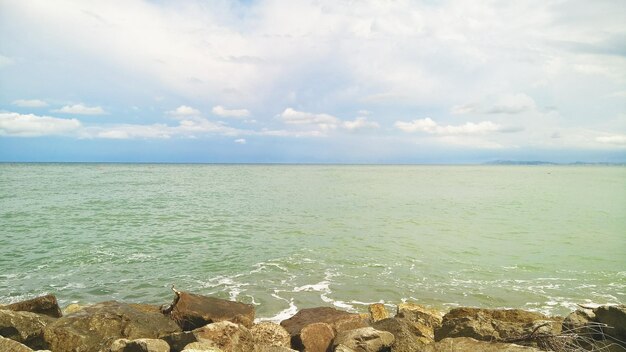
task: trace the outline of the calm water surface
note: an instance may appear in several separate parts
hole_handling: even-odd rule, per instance
[[[95,302],[112,299],[162,304],[170,302],[172,282],[180,289],[258,304],[257,317],[279,319],[293,314],[297,309],[323,305],[361,312],[372,302],[396,303],[407,299],[445,309],[458,305],[525,308],[552,314],[565,314],[579,302],[613,303],[626,302],[626,167],[521,166],[375,166],[68,164],[0,164],[0,304],[48,293],[56,293],[62,304]]]

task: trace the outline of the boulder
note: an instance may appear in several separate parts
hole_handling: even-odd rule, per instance
[[[335,347],[341,345],[353,350],[355,352],[377,352],[387,350],[391,347],[395,339],[393,334],[389,332],[376,330],[371,327],[367,327],[358,329],[346,331],[339,333],[334,340]]]
[[[390,317],[389,313],[383,303],[376,303],[368,306],[368,309],[370,316],[371,321],[374,322],[381,320],[386,319]]]
[[[357,314],[359,315],[353,315],[344,317],[337,320],[329,324],[333,329],[336,334],[343,331],[351,330],[370,326],[370,319],[369,315],[363,315]]]
[[[571,313],[563,320],[562,327],[562,332],[569,334],[574,334],[578,337],[576,342],[584,348],[590,348],[593,338],[601,338],[601,329],[595,321],[595,315],[591,309],[580,309]]]
[[[125,338],[129,339],[152,338],[158,338],[181,330],[172,320],[159,313],[138,311],[127,304],[114,301],[108,301],[84,308],[78,312],[59,318],[44,328],[44,339],[48,347],[55,352],[70,352],[95,351],[108,348],[116,339]]]
[[[58,318],[62,316],[62,313],[57,301],[56,297],[53,295],[46,295],[23,301],[3,306],[0,309],[16,311],[23,311],[45,315],[55,318]]]
[[[560,333],[562,319],[548,317],[543,314],[516,309],[499,310],[495,309],[463,308],[455,308],[444,316],[441,327],[435,330],[435,340],[438,341],[448,337],[469,337],[477,340],[490,341],[499,341],[520,338],[529,334],[538,326],[547,323],[548,325],[541,328],[535,333],[552,333],[556,334]]]
[[[296,346],[300,345],[300,340],[299,336],[302,329],[307,326],[314,323],[326,323],[331,325],[335,331],[357,328],[364,325],[363,319],[359,314],[354,314],[328,307],[318,307],[314,308],[302,309],[292,317],[281,322],[280,325],[284,327],[290,335],[292,340],[292,345]]]
[[[45,344],[43,338],[43,329],[55,319],[44,315],[23,311],[0,310],[0,336],[14,340],[35,349],[44,348]]]
[[[389,318],[373,323],[372,325],[374,329],[389,332],[393,335],[395,339],[392,345],[392,351],[397,352],[415,352],[420,351],[422,346],[431,342],[429,339],[419,335],[419,333],[411,323],[403,319],[395,318]]]
[[[513,344],[481,341],[465,337],[458,338],[446,338],[435,343],[424,346],[420,351],[425,352],[474,352],[478,351],[485,352],[540,352],[541,350],[531,347],[520,346]]]
[[[612,306],[605,305],[594,309],[593,312],[595,315],[595,321],[601,324],[607,324],[607,328],[603,328],[603,333],[608,337],[615,340],[620,341],[626,346],[626,305]]]
[[[224,352],[223,350],[217,347],[212,343],[210,342],[194,342],[189,344],[184,348],[183,352]]]
[[[25,345],[11,339],[2,337],[0,335],[0,351],[5,352],[33,352],[33,350]]]
[[[259,345],[255,345],[255,347],[254,352],[297,352],[297,351],[287,347],[279,346]]]
[[[413,303],[402,303],[398,305],[397,310],[396,317],[408,320],[412,322],[419,323],[422,325],[428,326],[435,329],[441,326],[443,318],[443,314],[437,310]]]
[[[210,324],[192,331],[198,342],[205,342],[209,341],[215,344],[215,346],[221,349],[225,352],[249,352],[254,350],[254,342],[252,334],[245,326],[233,323],[229,321],[222,321]]]
[[[170,346],[164,341],[160,339],[137,339],[133,340],[123,339],[119,339],[114,341],[110,348],[110,352],[170,352]]]
[[[254,344],[257,345],[277,346],[290,347],[291,345],[291,339],[290,335],[287,330],[278,324],[271,322],[262,322],[258,324],[255,324],[250,330],[253,336]]]
[[[352,349],[344,345],[340,344],[335,347],[334,352],[357,352]]]
[[[306,352],[326,352],[330,347],[335,336],[334,331],[330,325],[326,323],[314,323],[306,326],[301,330],[297,344],[293,346],[298,349],[302,349]]]
[[[160,338],[167,342],[173,352],[178,352],[184,350],[188,345],[197,341],[196,337],[192,331],[187,331],[183,332],[177,332],[165,335]]]
[[[70,304],[66,307],[63,310],[63,315],[66,315],[74,313],[81,310],[83,307],[76,303],[71,303],[73,304]]]
[[[165,310],[173,320],[177,322],[183,330],[190,331],[208,324],[224,321],[229,321],[249,327],[253,324],[255,313],[254,306],[238,302],[230,301],[212,297],[203,296],[179,291],[175,291],[177,295],[171,307]]]

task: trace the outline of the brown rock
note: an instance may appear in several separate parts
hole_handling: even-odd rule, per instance
[[[387,331],[380,331],[370,327],[367,327],[358,329],[346,331],[339,333],[334,340],[335,346],[341,345],[357,352],[379,352],[390,348],[395,339],[393,334]]]
[[[72,352],[95,351],[108,348],[116,339],[123,338],[131,339],[150,338],[157,338],[180,331],[179,327],[171,320],[160,313],[144,312],[134,309],[130,305],[114,301],[109,301],[87,307],[77,312],[58,319],[44,328],[44,339],[48,347],[55,352]]]
[[[390,317],[389,313],[383,303],[376,303],[368,306],[368,310],[370,314],[370,318],[372,322],[375,322],[381,320],[386,319]]]
[[[304,352],[326,352],[330,347],[335,336],[333,329],[329,324],[323,323],[314,323],[306,326],[300,331],[299,339],[301,344],[295,347],[299,349],[302,348]]]
[[[158,339],[139,339],[133,340],[123,339],[119,339],[114,341],[110,348],[110,352],[170,352],[170,347],[165,341]]]
[[[420,335],[420,333],[410,322],[403,319],[395,318],[389,318],[373,323],[372,325],[376,330],[387,331],[393,334],[395,339],[392,345],[392,351],[397,352],[416,352],[421,351],[422,346],[432,341]]]
[[[336,334],[343,331],[351,330],[370,326],[370,321],[369,314],[365,317],[359,314],[354,314],[356,315],[347,316],[339,319],[329,324],[333,329]]]
[[[66,315],[74,313],[83,309],[83,307],[76,303],[71,303],[73,304],[70,304],[66,307],[63,310],[63,315]]]
[[[229,321],[242,324],[247,327],[251,327],[255,316],[255,311],[252,305],[215,298],[192,294],[185,292],[178,292],[174,303],[170,313],[171,318],[177,322],[183,330],[188,331],[201,327],[208,324],[224,321]]]
[[[549,326],[540,329],[537,333],[559,333],[561,328],[561,320],[556,318],[551,318],[539,313],[515,309],[502,310],[471,308],[457,308],[452,310],[447,314],[443,318],[442,326],[435,330],[435,340],[438,341],[448,337],[470,337],[478,340],[489,341],[498,341],[519,338],[529,334],[538,326],[544,323],[549,323]]]
[[[30,348],[18,342],[11,339],[0,336],[0,351],[5,352],[32,352],[34,351]]]
[[[23,301],[3,306],[1,309],[8,310],[19,311],[23,311],[45,315],[55,318],[61,317],[62,313],[57,301],[56,297],[53,295],[46,295]]]
[[[45,344],[43,340],[43,329],[54,320],[47,316],[24,311],[0,310],[0,336],[14,340],[35,349],[43,348]]]
[[[621,305],[619,306],[601,306],[593,310],[595,317],[595,321],[602,324],[606,324],[607,328],[602,329],[605,335],[615,340],[621,341],[626,348],[626,306]]]
[[[291,338],[289,333],[283,327],[278,324],[271,322],[262,322],[255,325],[250,329],[251,334],[252,333],[255,345],[280,346],[286,347],[290,347],[291,343]]]
[[[288,331],[292,338],[300,334],[300,331],[306,326],[315,323],[323,322],[324,323],[332,324],[339,321],[344,321],[347,319],[356,319],[351,322],[355,322],[358,320],[362,320],[358,314],[354,314],[328,307],[318,307],[316,308],[302,309],[292,317],[281,322],[280,325],[284,327]]]
[[[396,317],[408,320],[412,322],[419,323],[423,325],[428,326],[434,329],[442,325],[443,314],[437,310],[413,303],[402,303],[398,305]]]
[[[192,331],[186,331],[184,332],[177,332],[165,335],[160,338],[165,341],[169,344],[172,351],[177,352],[184,350],[188,344],[198,341]]]
[[[210,324],[192,331],[198,342],[202,342],[209,341],[214,342],[215,346],[227,352],[249,352],[254,350],[254,342],[252,334],[245,326],[236,324],[228,321],[222,321]]]
[[[189,344],[184,348],[183,352],[224,352],[223,350],[217,347],[211,342],[194,342]]]
[[[287,347],[279,346],[259,345],[255,345],[255,347],[254,352],[299,352],[297,351]]]
[[[462,337],[458,338],[446,338],[438,342],[424,346],[420,351],[427,352],[478,352],[476,351],[485,352],[538,352],[542,350],[531,347],[520,346],[512,344],[480,341],[471,338]]]

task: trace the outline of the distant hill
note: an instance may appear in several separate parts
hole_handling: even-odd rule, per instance
[[[503,160],[496,160],[494,161],[486,162],[485,165],[578,165],[582,166],[586,165],[605,166],[626,166],[626,163],[620,162],[615,163],[607,162],[583,162],[579,161],[571,163],[560,163],[545,161],[525,161]]]

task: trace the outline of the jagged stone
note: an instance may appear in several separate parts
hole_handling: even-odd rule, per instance
[[[160,339],[137,339],[133,340],[123,339],[118,339],[113,342],[110,348],[110,352],[170,352],[170,346],[164,341]]]
[[[220,321],[222,322],[213,323],[197,329],[193,330],[193,333],[198,342],[210,341],[225,352],[249,352],[254,350],[254,342],[252,334],[245,326],[233,323],[229,321]]]
[[[254,352],[297,352],[297,351],[287,347],[281,346],[258,345],[255,345],[255,347]]]
[[[71,303],[73,304],[70,304],[66,307],[63,310],[63,315],[66,315],[74,313],[80,311],[84,307],[76,303]]]
[[[393,334],[387,331],[380,331],[370,327],[366,327],[358,329],[341,332],[335,337],[334,342],[335,346],[342,345],[355,351],[356,352],[378,352],[390,348],[395,339]]]
[[[216,345],[212,342],[204,341],[206,342],[193,342],[185,346],[185,348],[181,351],[188,352],[224,352],[223,350],[215,346]]]
[[[33,352],[33,350],[25,345],[11,339],[0,336],[0,351],[5,352]]]
[[[552,318],[539,313],[515,309],[500,310],[494,309],[464,308],[457,308],[452,310],[444,316],[441,327],[435,330],[435,340],[438,341],[448,337],[469,337],[477,340],[490,341],[498,341],[509,339],[519,338],[529,334],[538,326],[547,323],[548,325],[540,329],[538,333],[553,333],[558,334],[561,330],[562,319]]]
[[[301,330],[299,337],[300,344],[293,347],[302,348],[306,352],[326,352],[330,347],[335,336],[334,331],[330,325],[326,323],[314,323],[306,326]]]
[[[0,336],[14,340],[34,349],[44,348],[45,344],[43,338],[43,329],[55,320],[47,316],[25,311],[0,310]]]
[[[250,330],[251,334],[252,333],[255,345],[280,346],[286,347],[290,347],[291,343],[291,339],[290,335],[285,328],[276,323],[270,322],[263,322],[254,325]]]
[[[368,306],[368,309],[370,316],[371,321],[374,322],[381,320],[386,319],[390,317],[389,313],[383,303],[376,303]]]
[[[315,308],[309,308],[300,310],[299,312],[290,318],[281,322],[280,325],[286,329],[292,337],[299,335],[301,330],[306,326],[315,323],[323,323],[332,324],[339,321],[346,321],[346,319],[350,319],[361,320],[361,318],[358,314],[354,314],[328,307],[319,307]]]
[[[458,338],[446,338],[438,342],[426,345],[419,351],[424,352],[478,352],[476,351],[485,352],[539,352],[542,350],[531,347],[521,346],[513,344],[481,341],[465,337]]]
[[[626,348],[626,306],[622,305],[616,306],[605,305],[594,309],[593,312],[595,315],[595,321],[602,324],[606,324],[607,328],[602,329],[605,335],[613,339],[620,341]]]
[[[192,331],[187,331],[183,332],[177,332],[165,335],[160,338],[165,341],[169,344],[172,351],[177,352],[184,350],[189,343],[197,342],[197,339]]]
[[[389,318],[373,323],[372,325],[376,330],[387,331],[394,335],[395,340],[392,345],[392,351],[397,352],[416,352],[421,351],[422,346],[431,342],[428,338],[421,336],[419,331],[407,320],[396,318]]]
[[[140,311],[127,304],[114,301],[107,301],[87,307],[77,312],[58,319],[44,328],[44,339],[50,349],[56,352],[69,352],[96,351],[108,348],[116,339],[123,338],[131,339],[150,338],[157,338],[180,331],[178,325],[161,313],[147,312]]]
[[[335,346],[334,352],[356,352],[356,351],[344,345],[340,345],[342,344]]]
[[[441,326],[443,318],[443,314],[435,309],[429,308],[422,305],[417,304],[408,302],[409,303],[402,303],[398,305],[397,310],[396,317],[408,320],[409,321],[419,323],[423,325],[431,327],[433,330]]]
[[[170,313],[171,318],[177,322],[183,330],[188,331],[201,327],[208,324],[224,321],[229,321],[249,327],[253,324],[255,313],[254,306],[238,302],[230,301],[217,298],[204,296],[178,291],[173,307]]]
[[[56,297],[53,295],[46,295],[31,299],[14,303],[0,307],[0,309],[16,311],[24,311],[49,316],[54,318],[58,318],[62,316],[62,313],[57,301]]]

